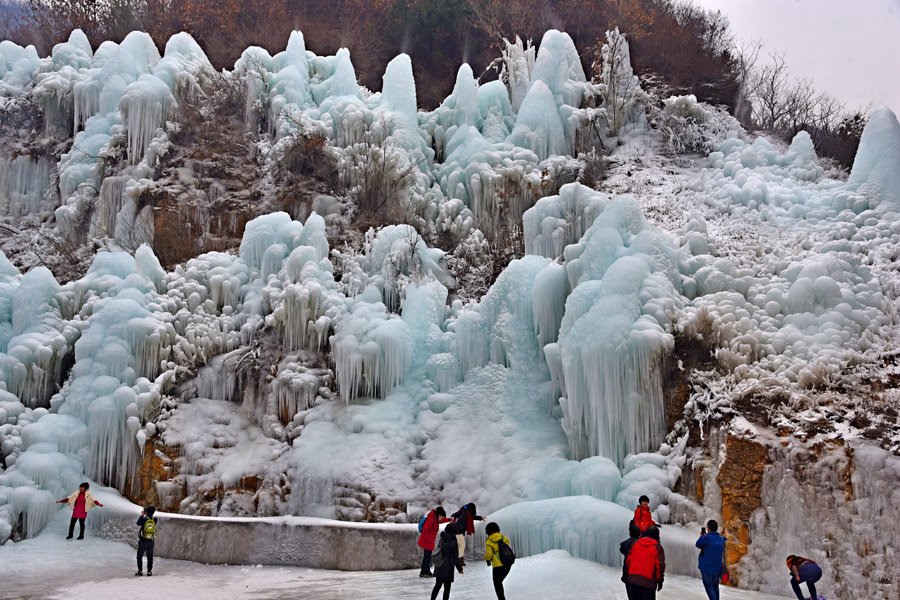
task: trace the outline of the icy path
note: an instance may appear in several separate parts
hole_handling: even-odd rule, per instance
[[[167,599],[214,600],[275,600],[290,596],[320,600],[361,599],[419,600],[428,596],[434,581],[418,579],[416,571],[342,572],[286,567],[211,566],[191,562],[162,559],[157,560],[153,579],[135,577],[134,549],[121,543],[94,537],[90,531],[84,541],[64,541],[68,520],[58,516],[39,537],[19,543],[10,542],[0,547],[0,600],[39,600],[152,600]],[[539,600],[571,598],[604,598],[608,600],[625,600],[619,569],[573,558],[563,551],[552,551],[541,555],[520,559],[507,580],[507,595],[512,600]],[[493,597],[489,569],[480,561],[472,559],[464,576],[457,576],[451,597],[456,600],[482,600]],[[684,600],[704,597],[700,580],[675,575],[667,579],[660,600]],[[722,595],[724,600],[770,600],[777,596],[724,588]]]

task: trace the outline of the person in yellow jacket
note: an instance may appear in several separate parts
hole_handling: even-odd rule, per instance
[[[504,580],[509,573],[512,565],[510,564],[504,565],[501,560],[500,549],[501,542],[509,546],[509,539],[502,535],[498,523],[492,522],[487,524],[485,531],[487,536],[484,558],[492,569],[493,586],[498,600],[505,600],[505,595],[503,585]]]
[[[88,512],[95,506],[104,506],[97,501],[88,490],[90,486],[89,482],[84,482],[80,486],[78,491],[65,498],[58,501],[57,503],[65,503],[74,511],[70,523],[67,539],[72,539],[76,521],[78,521],[80,526],[80,534],[78,540],[84,539],[85,521]]]

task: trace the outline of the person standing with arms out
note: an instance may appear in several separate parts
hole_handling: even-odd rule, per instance
[[[657,591],[662,590],[665,571],[665,556],[664,551],[659,541],[659,529],[651,526],[646,530],[645,535],[634,543],[626,560],[626,568],[628,575],[628,582],[632,587],[632,600],[655,600]]]
[[[629,538],[620,543],[620,553],[624,556],[623,567],[623,571],[621,580],[625,585],[628,600],[633,600],[632,586],[628,583],[627,560],[633,545],[640,537],[640,531],[633,521],[629,523]]]
[[[509,539],[501,534],[498,523],[491,522],[486,525],[485,532],[487,536],[484,558],[492,569],[493,586],[498,600],[505,600],[503,582],[509,573],[515,557],[510,547]]]
[[[814,584],[820,580],[822,576],[822,570],[815,562],[809,559],[794,555],[787,556],[786,563],[792,575],[791,582],[792,589],[799,600],[805,600],[801,590],[801,583],[807,583],[810,596],[813,600],[817,599],[817,592]]]
[[[422,577],[433,577],[430,568],[432,552],[434,551],[440,524],[448,522],[444,508],[440,506],[429,512],[422,522],[421,532],[417,544],[424,552],[423,559],[419,576]]]
[[[71,508],[73,512],[69,527],[67,539],[73,538],[75,524],[78,520],[80,528],[80,533],[77,539],[80,540],[84,539],[85,525],[85,520],[89,511],[95,506],[104,506],[96,500],[89,491],[90,484],[87,481],[80,484],[79,491],[72,494],[66,498],[56,502],[59,503],[66,503]]]
[[[651,515],[651,510],[649,506],[649,497],[642,495],[639,499],[639,504],[635,510],[633,521],[640,531],[642,536],[645,535],[648,528],[656,525]]]
[[[468,503],[462,507],[452,515],[454,522],[456,535],[459,548],[459,557],[465,567],[464,553],[466,542],[464,537],[475,534],[474,523],[475,519],[483,521],[484,517],[476,514],[476,507],[474,503]]]
[[[726,538],[718,533],[718,523],[714,520],[708,520],[706,528],[701,528],[701,535],[694,545],[701,550],[698,560],[698,567],[701,572],[702,581],[709,600],[719,600],[719,582],[724,569],[724,555]]]
[[[450,595],[451,585],[454,580],[454,566],[460,575],[464,574],[462,563],[459,557],[456,539],[455,535],[445,530],[440,533],[440,545],[436,548],[441,560],[435,560],[435,567],[434,576],[436,580],[431,596],[431,600],[436,600],[438,594],[443,586],[443,600],[449,600]]]
[[[142,559],[145,552],[147,556],[147,575],[152,577],[154,544],[157,522],[154,516],[156,507],[148,506],[142,512],[137,522],[139,528],[139,536],[137,552],[137,561],[138,571],[134,574],[137,576],[142,576]]]

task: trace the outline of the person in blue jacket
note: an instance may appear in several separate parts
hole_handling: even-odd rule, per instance
[[[718,523],[714,520],[708,520],[706,528],[701,528],[701,536],[694,545],[701,550],[698,560],[698,566],[701,574],[704,587],[709,600],[719,600],[719,581],[724,569],[724,555],[726,538],[718,533]]]

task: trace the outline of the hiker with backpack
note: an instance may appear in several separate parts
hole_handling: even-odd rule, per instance
[[[484,521],[484,517],[476,514],[476,507],[474,503],[467,503],[451,516],[454,522],[452,528],[456,532],[459,551],[459,557],[465,567],[464,553],[466,544],[465,536],[475,534],[474,521],[477,520]]]
[[[628,600],[633,600],[632,587],[628,582],[627,564],[627,560],[633,545],[641,536],[641,532],[635,523],[632,520],[629,524],[629,538],[620,543],[620,553],[624,556],[623,565],[623,569],[621,581],[625,584],[627,596]]]
[[[706,528],[701,528],[701,535],[694,545],[701,550],[698,560],[698,567],[700,571],[703,585],[709,600],[719,600],[719,585],[720,579],[725,571],[725,545],[727,538],[718,533],[718,523],[714,520],[708,520]]]
[[[639,499],[639,504],[635,510],[633,521],[640,531],[642,536],[645,535],[649,527],[656,526],[651,514],[651,510],[649,506],[649,497],[643,494]]]
[[[659,542],[659,530],[652,525],[644,532],[644,536],[635,541],[632,546],[626,561],[627,582],[632,588],[631,600],[655,600],[657,591],[662,590],[665,571],[665,556],[663,548]]]
[[[509,573],[516,557],[510,546],[509,539],[501,534],[499,525],[495,521],[487,524],[485,531],[487,537],[484,558],[488,565],[492,567],[492,576],[494,589],[498,600],[505,600],[503,582]]]
[[[80,533],[77,539],[80,540],[84,539],[85,527],[85,520],[89,511],[95,506],[103,507],[103,505],[95,499],[88,490],[90,486],[89,482],[82,482],[79,487],[79,491],[75,492],[66,498],[57,501],[58,504],[65,503],[71,508],[73,512],[69,527],[67,539],[73,539],[74,529],[77,520],[80,527]]]
[[[794,555],[789,555],[786,561],[789,569],[792,575],[791,580],[792,589],[799,600],[805,600],[801,590],[801,583],[807,583],[810,597],[814,600],[818,597],[816,589],[814,584],[820,580],[822,576],[822,570],[815,562],[809,559]]]
[[[455,535],[445,530],[440,533],[440,542],[431,560],[434,569],[435,585],[431,594],[431,600],[436,600],[439,592],[443,586],[443,600],[449,600],[451,586],[454,580],[454,566],[460,575],[464,574],[463,565],[458,553],[458,549]]]
[[[139,528],[139,537],[137,551],[137,563],[138,569],[135,575],[142,576],[142,558],[145,553],[147,557],[147,576],[152,576],[153,560],[154,543],[157,526],[157,519],[154,518],[155,510],[154,506],[148,506],[142,512],[137,522]]]
[[[451,521],[446,516],[444,508],[440,506],[430,512],[419,521],[419,530],[420,534],[417,544],[424,552],[419,577],[432,577],[430,565],[431,565],[432,553],[435,549],[440,524]]]

